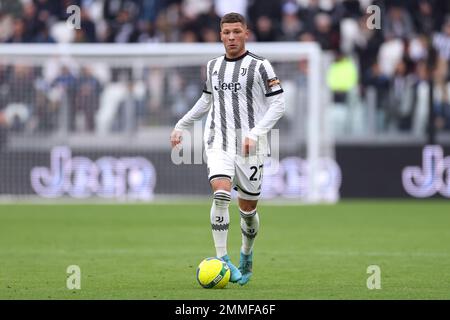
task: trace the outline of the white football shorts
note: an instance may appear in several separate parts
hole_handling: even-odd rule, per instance
[[[232,153],[226,152],[220,149],[206,149],[208,173],[209,181],[219,178],[229,178],[232,182],[233,188],[238,191],[238,197],[247,200],[258,200],[260,196],[263,174],[263,168],[265,157],[263,154],[259,154],[246,157]]]

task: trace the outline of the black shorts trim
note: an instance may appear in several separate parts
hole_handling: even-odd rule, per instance
[[[203,89],[203,93],[209,94],[213,94],[211,92],[204,90]]]
[[[216,174],[218,175],[214,175],[209,178],[209,181],[213,180],[211,179],[220,178],[227,178],[231,180],[231,177],[227,175],[223,174]]]
[[[238,185],[236,185],[235,188],[235,190],[239,189],[240,190],[244,193],[248,195],[254,196],[258,196],[262,193],[261,192],[257,193],[252,193],[245,190]]]
[[[267,97],[273,96],[284,92],[284,90],[282,89],[278,90],[277,91],[266,94],[264,95]]]

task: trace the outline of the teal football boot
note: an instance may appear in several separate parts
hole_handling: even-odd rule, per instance
[[[230,282],[235,283],[239,281],[242,277],[242,275],[240,271],[236,266],[232,264],[230,259],[228,255],[226,255],[220,258],[221,259],[226,262],[230,269],[231,274],[230,277]]]
[[[239,282],[240,285],[244,285],[248,283],[252,275],[252,268],[253,252],[252,252],[248,255],[245,254],[241,252],[240,257],[240,261],[238,269],[239,269],[242,274],[242,276]]]

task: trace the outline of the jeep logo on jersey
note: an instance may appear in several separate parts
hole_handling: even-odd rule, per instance
[[[226,82],[219,81],[219,85],[218,86],[214,86],[214,89],[218,91],[223,90],[223,91],[228,90],[230,90],[234,92],[235,93],[242,88],[241,84],[238,82],[224,83]]]

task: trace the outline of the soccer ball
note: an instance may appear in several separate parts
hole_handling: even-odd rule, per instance
[[[230,278],[231,272],[227,264],[222,260],[214,257],[210,257],[203,260],[199,265],[197,269],[197,280],[203,288],[218,288],[216,289],[224,288],[228,283]]]

